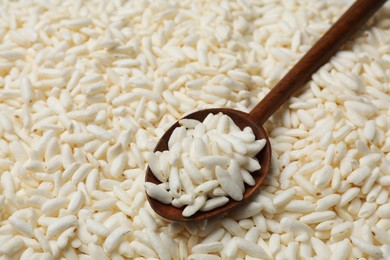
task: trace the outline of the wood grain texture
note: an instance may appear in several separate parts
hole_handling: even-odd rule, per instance
[[[357,0],[338,20],[312,47],[293,67],[272,89],[262,101],[254,107],[250,113],[251,117],[261,125],[271,116],[275,113],[277,109],[285,103],[295,92],[306,84],[310,80],[313,73],[326,63],[349,38],[353,34],[387,1],[385,0]]]

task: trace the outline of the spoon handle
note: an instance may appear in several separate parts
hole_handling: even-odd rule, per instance
[[[293,95],[295,91],[302,87],[311,79],[311,75],[315,72],[330,59],[346,40],[364,24],[387,0],[357,0],[337,21],[312,47],[293,67],[249,113],[251,117],[261,125],[285,102]]]

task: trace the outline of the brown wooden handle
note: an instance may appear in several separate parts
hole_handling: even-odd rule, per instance
[[[275,113],[277,109],[291,97],[295,91],[304,86],[310,79],[312,74],[328,61],[333,54],[340,48],[342,44],[368,20],[387,0],[357,0],[338,20],[313,46],[293,67],[252,110],[249,115],[261,126],[271,115]]]

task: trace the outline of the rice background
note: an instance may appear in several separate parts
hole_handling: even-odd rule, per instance
[[[226,107],[249,111],[347,8],[351,1],[269,0],[259,1],[0,1],[0,258],[5,259],[140,259],[144,258],[201,259],[247,259],[262,258],[289,259],[325,259],[346,256],[350,259],[390,259],[390,205],[389,196],[390,174],[389,97],[390,57],[390,8],[388,4],[325,65],[313,76],[313,80],[264,125],[270,134],[273,151],[273,164],[263,188],[247,205],[224,216],[199,223],[170,223],[155,215],[145,199],[143,184],[147,155],[167,128],[185,114],[203,108]],[[318,200],[332,194],[339,194],[332,197],[330,207]],[[280,194],[288,189],[291,194],[286,201],[280,202]],[[294,218],[307,226],[295,225]],[[215,244],[202,247],[202,243]]]

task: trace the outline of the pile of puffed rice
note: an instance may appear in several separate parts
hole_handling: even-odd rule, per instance
[[[351,1],[325,0],[305,0],[167,1],[30,0],[0,1],[0,259],[247,259],[390,259],[390,80],[390,8],[389,3],[325,65],[313,76],[313,80],[265,124],[273,150],[272,167],[262,189],[248,203],[224,216],[196,223],[175,223],[164,220],[154,213],[145,199],[144,181],[148,155],[154,148],[159,137],[183,115],[203,108],[224,107],[248,111],[255,105],[345,10]]]
[[[179,119],[179,127],[175,128],[168,141],[168,150],[153,152],[148,156],[149,166],[152,173],[160,183],[145,182],[146,194],[164,204],[171,204],[175,207],[179,208],[183,207],[182,216],[189,217],[200,211],[209,211],[227,204],[230,198],[236,201],[242,201],[246,186],[255,186],[255,180],[252,176],[253,172],[260,170],[261,165],[255,156],[266,146],[266,139],[256,140],[252,129],[246,126],[242,131],[228,115],[220,112],[216,114],[209,113],[202,122],[194,119]]]

